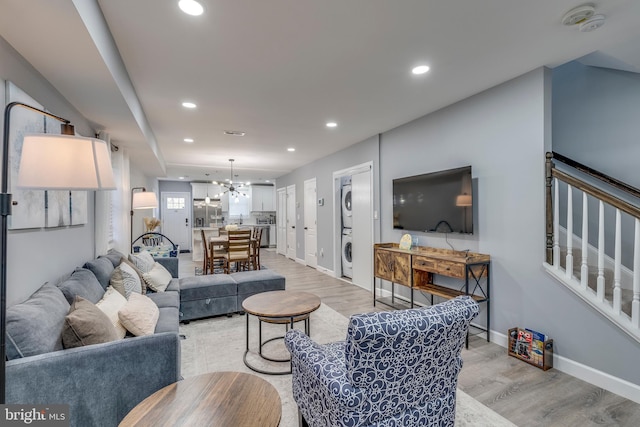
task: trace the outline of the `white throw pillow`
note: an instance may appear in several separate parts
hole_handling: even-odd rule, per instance
[[[172,275],[165,267],[160,264],[156,262],[152,269],[148,272],[143,274],[143,278],[148,288],[156,292],[164,292],[168,286],[172,279]]]
[[[135,266],[144,273],[148,272],[154,267],[155,261],[149,252],[145,250],[138,253],[130,254],[129,256],[129,260],[134,263]]]
[[[110,285],[123,295],[125,298],[129,299],[132,293],[142,294],[142,285],[138,274],[131,266],[126,263],[122,263],[114,269],[110,281]]]
[[[109,319],[114,326],[118,334],[119,338],[124,338],[127,331],[120,321],[118,314],[119,310],[127,304],[127,299],[112,286],[109,286],[106,291],[102,299],[95,304],[102,312],[106,314]]]
[[[150,335],[154,333],[159,316],[159,309],[153,301],[145,295],[132,293],[126,304],[122,307],[118,313],[120,321],[125,327],[129,331],[136,336]]]

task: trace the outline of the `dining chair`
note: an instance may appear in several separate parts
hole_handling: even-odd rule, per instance
[[[236,263],[236,271],[240,271],[241,268],[246,269],[250,262],[251,240],[251,229],[246,230],[237,230],[228,232],[227,254],[225,258],[224,269],[226,274],[229,274],[231,270],[231,263]]]
[[[209,247],[204,230],[200,229],[203,248],[203,260],[202,275],[207,275],[210,271],[213,275],[213,260],[209,253]]]
[[[213,274],[223,272],[225,271],[225,260],[227,256],[227,251],[226,249],[227,243],[218,242],[214,241],[210,241],[209,247],[211,247],[209,251],[211,259],[211,268]]]
[[[251,267],[255,270],[260,270],[260,245],[263,229],[262,227],[254,227],[251,240],[251,252],[250,256],[251,260]]]

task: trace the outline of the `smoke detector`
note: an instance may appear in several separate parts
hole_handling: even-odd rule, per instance
[[[595,30],[601,27],[605,22],[605,15],[598,14],[592,16],[592,17],[583,22],[579,26],[579,31],[584,32],[590,32]]]
[[[591,4],[584,4],[573,9],[566,13],[562,19],[562,23],[565,25],[570,26],[583,23],[593,16],[594,16],[595,12],[595,7]]]

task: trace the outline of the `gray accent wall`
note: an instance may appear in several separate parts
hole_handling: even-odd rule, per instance
[[[88,192],[88,223],[82,226],[42,229],[20,230],[12,230],[8,232],[7,277],[7,304],[12,305],[25,299],[47,281],[53,281],[73,271],[76,266],[82,266],[84,262],[94,257],[94,192]],[[49,111],[70,120],[80,134],[93,137],[94,133],[91,123],[69,104],[37,71],[4,40],[0,37],[0,98],[5,101],[5,81],[11,81],[40,103]]]
[[[636,369],[640,354],[637,342],[615,327],[546,273],[543,267],[545,248],[544,155],[551,147],[551,71],[540,68],[443,109],[381,134],[379,142],[379,161],[375,167],[380,179],[374,179],[376,199],[374,206],[380,206],[377,242],[398,242],[402,233],[392,226],[392,182],[394,178],[471,165],[473,169],[473,184],[476,195],[474,210],[474,236],[458,236],[433,233],[411,233],[418,237],[420,245],[476,251],[492,256],[491,330],[504,337],[511,326],[528,327],[545,333],[554,340],[556,354],[595,369],[640,385],[640,370]],[[350,148],[301,168],[278,180],[278,188],[295,183],[300,201],[302,196],[302,181],[314,176],[318,178],[319,196],[330,202],[329,171],[363,162],[364,157],[350,158],[361,151]],[[330,206],[325,205],[325,209],[318,209],[318,237],[324,239],[330,232]],[[331,270],[327,252],[319,263]],[[483,324],[485,307],[476,321]],[[367,140],[355,146],[366,147],[372,142]],[[298,248],[298,256],[302,257],[303,249]],[[298,242],[304,244],[299,233]]]
[[[373,162],[373,179],[374,185],[372,206],[379,211],[379,137],[376,135],[341,151],[306,165],[276,180],[276,189],[284,188],[290,185],[296,185],[296,258],[304,260],[304,181],[309,179],[316,178],[317,198],[324,198],[325,202],[324,206],[317,206],[318,248],[318,266],[335,272],[333,249],[336,239],[340,238],[334,229],[334,216],[335,210],[341,207],[334,202],[340,199],[340,188],[336,188],[337,195],[334,191],[334,183],[333,176],[334,172],[343,170],[368,162]],[[374,219],[374,238],[376,242],[380,235],[379,221]],[[319,255],[322,249],[323,256]]]

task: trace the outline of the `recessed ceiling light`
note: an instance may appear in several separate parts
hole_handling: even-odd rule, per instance
[[[195,103],[191,102],[183,102],[182,105],[183,107],[191,109],[196,108],[197,106]]]
[[[272,182],[269,180],[264,181],[267,183],[268,183]]]
[[[327,122],[326,125],[327,127],[332,128],[333,128],[337,127],[337,123],[335,122]]]
[[[286,151],[293,152],[295,151],[295,148],[291,147],[286,149],[288,150]]]
[[[427,73],[430,69],[430,67],[426,65],[419,65],[421,66],[417,66],[412,69],[412,73],[416,75],[419,75]]]
[[[179,178],[180,180],[184,180],[186,178],[184,176],[180,176]]]
[[[179,0],[178,4],[180,8],[184,13],[194,16],[198,16],[202,14],[204,10],[201,4],[194,0]]]
[[[246,134],[246,133],[242,131],[226,130],[223,132],[225,135],[236,136],[245,136]]]
[[[190,138],[184,138],[184,142],[187,143],[193,143],[194,141],[194,139]]]

